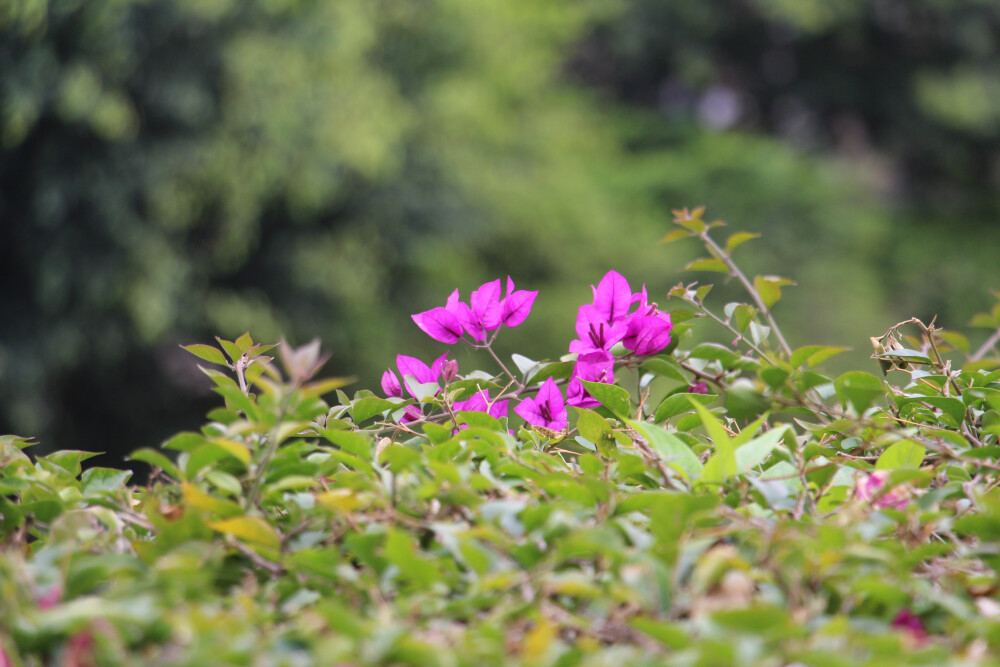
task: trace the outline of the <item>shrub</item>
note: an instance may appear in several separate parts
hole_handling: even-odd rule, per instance
[[[675,229],[663,240],[698,239],[709,253],[686,268],[722,273],[745,286],[750,299],[718,309],[706,302],[710,285],[679,284],[668,292],[675,308],[660,307],[613,271],[596,284],[593,303],[581,306],[569,355],[538,362],[517,355],[507,364],[491,348],[496,337],[528,316],[537,294],[495,281],[477,288],[464,303],[458,290],[440,307],[413,316],[417,325],[437,340],[479,348],[495,369],[465,371],[445,354],[430,364],[402,355],[383,378],[382,392],[343,392],[350,378],[314,379],[323,362],[318,342],[298,348],[258,344],[249,337],[189,347],[225,402],[199,431],[178,433],[157,450],[138,450],[131,457],[155,467],[145,486],[129,485],[130,471],[83,467],[89,452],[61,451],[32,461],[23,451],[31,441],[9,435],[0,441],[3,558],[0,563],[0,665],[304,665],[319,664],[462,665],[987,664],[996,659],[1000,606],[995,599],[1000,535],[999,454],[1000,362],[992,349],[1000,336],[1000,306],[972,322],[995,331],[975,352],[963,335],[912,319],[873,339],[873,373],[857,370],[829,378],[819,366],[844,348],[788,345],[770,310],[790,281],[772,276],[747,277],[732,260],[733,251],[756,235],[738,232],[719,245],[699,210],[676,212]]]

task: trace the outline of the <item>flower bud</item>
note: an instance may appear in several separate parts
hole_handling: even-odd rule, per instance
[[[450,383],[458,374],[458,363],[454,360],[445,360],[441,366],[441,375],[442,381],[446,384]]]

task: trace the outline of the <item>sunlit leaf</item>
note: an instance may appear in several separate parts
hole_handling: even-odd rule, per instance
[[[182,346],[182,348],[199,358],[210,363],[227,366],[228,364],[225,357],[221,351],[208,345],[200,344],[191,344],[193,345]]]

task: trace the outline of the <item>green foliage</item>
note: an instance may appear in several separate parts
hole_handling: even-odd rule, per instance
[[[863,371],[828,376],[818,366],[839,348],[788,346],[766,299],[726,253],[718,254],[729,278],[747,287],[748,302],[718,311],[693,284],[674,287],[677,322],[670,351],[645,360],[626,350],[616,353],[620,384],[587,383],[587,391],[606,405],[576,411],[565,433],[522,429],[515,418],[453,407],[470,382],[488,382],[506,400],[524,399],[552,363],[521,358],[518,375],[477,370],[446,379],[440,393],[426,392],[419,418],[401,419],[407,401],[342,390],[344,378],[314,379],[321,362],[318,344],[277,347],[281,367],[248,335],[187,351],[227,372],[204,368],[222,400],[200,431],[176,434],[158,450],[140,450],[133,457],[157,467],[146,485],[129,485],[130,472],[83,465],[90,452],[64,451],[28,458],[29,439],[0,437],[0,658],[13,665],[72,664],[392,665],[993,664],[1000,656],[1000,610],[993,599],[1000,546],[1000,500],[996,486],[1000,424],[1000,362],[993,343],[969,356],[949,333],[913,318],[876,337],[871,367],[884,364],[886,381]],[[701,241],[711,255],[718,248],[698,210],[677,212],[678,229]],[[564,385],[566,372],[544,375]],[[732,344],[696,342],[719,337]]]

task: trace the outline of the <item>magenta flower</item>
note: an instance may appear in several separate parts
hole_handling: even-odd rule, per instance
[[[493,331],[503,325],[512,327],[522,323],[529,314],[538,291],[515,290],[513,279],[507,277],[507,295],[501,300],[501,283],[499,279],[483,284],[471,294],[469,303],[462,302],[457,288],[449,297],[445,306],[418,313],[411,316],[420,329],[436,340],[449,344],[457,342],[465,332],[477,343],[485,343],[488,332]]]
[[[894,618],[890,625],[892,628],[903,631],[907,634],[919,645],[926,643],[929,638],[923,622],[920,617],[916,615],[908,608],[903,608]]]
[[[570,343],[570,352],[583,353],[601,350],[608,350],[616,343],[620,342],[628,349],[641,356],[647,356],[658,353],[670,344],[672,324],[669,315],[660,311],[655,303],[648,303],[645,285],[638,293],[633,294],[627,280],[615,271],[609,271],[597,286],[592,286],[594,297],[593,304],[582,305],[578,312],[576,327],[578,338]],[[639,304],[634,312],[628,313],[633,304]]]
[[[522,323],[528,316],[539,291],[515,290],[514,280],[507,276],[507,295],[501,302],[501,321],[504,326],[513,327]]]
[[[688,393],[708,394],[708,387],[706,381],[702,381],[692,385],[688,389]]]
[[[383,374],[381,381],[381,386],[387,397],[394,397],[398,398],[402,397],[402,389],[398,378],[394,372],[390,369],[387,369]]]
[[[672,325],[669,315],[658,310],[657,304],[648,304],[646,289],[644,285],[640,292],[634,295],[633,302],[638,302],[638,309],[627,318],[627,331],[622,340],[623,345],[628,349],[641,356],[649,356],[657,353],[668,346],[671,340],[670,333]]]
[[[586,304],[579,308],[577,317],[576,330],[579,338],[570,342],[569,351],[582,354],[595,351],[607,351],[624,337],[629,329],[625,321],[609,322],[604,319],[601,309],[594,305]]]
[[[567,390],[567,404],[574,406],[586,408],[598,407],[602,404],[588,394],[583,386],[581,380],[606,383],[614,383],[614,357],[604,350],[583,354],[578,357]]]
[[[875,506],[880,509],[890,508],[900,510],[904,508],[909,502],[907,495],[904,489],[897,487],[879,495],[880,491],[888,479],[890,471],[884,470],[876,470],[870,475],[862,475],[857,479],[855,489],[855,497],[865,501],[872,501],[877,495],[878,499],[875,502]]]
[[[615,271],[611,270],[605,275],[597,286],[592,286],[592,291],[594,296],[593,305],[606,322],[616,322],[623,319],[627,314],[633,300],[633,295],[628,281],[621,275]]]
[[[55,606],[61,598],[62,590],[59,585],[53,585],[48,589],[46,593],[37,599],[37,605],[39,610],[46,610]],[[0,667],[4,667],[2,662],[0,663]]]
[[[499,419],[508,416],[508,410],[509,400],[498,401],[491,399],[488,390],[481,390],[465,401],[456,401],[453,406],[456,411],[469,411],[484,412],[495,418]]]
[[[481,286],[470,295],[470,304],[466,305],[457,299],[458,294],[457,289],[449,299],[449,304],[456,309],[464,329],[475,341],[481,343],[485,342],[487,332],[497,329],[501,322],[501,312],[500,302],[501,284],[499,278]]]
[[[557,431],[563,431],[568,425],[567,413],[563,396],[553,380],[550,376],[540,387],[535,398],[528,398],[523,400],[514,408],[515,412],[531,425]]]
[[[442,377],[445,370],[457,372],[457,362],[447,360],[447,352],[428,366],[417,358],[401,355],[397,355],[397,367],[403,376],[403,380],[407,393],[418,400],[422,397],[416,395],[416,388],[407,380],[412,379],[418,384],[435,383]],[[403,394],[399,379],[391,369],[387,369],[383,374],[381,382],[382,389],[388,397],[402,398]],[[405,409],[404,415],[400,421],[404,423],[418,419],[423,415],[416,405],[408,405]],[[439,387],[435,395],[441,391]]]
[[[435,340],[448,344],[452,344],[458,341],[463,331],[463,324],[453,311],[443,307],[438,307],[427,311],[411,315],[411,317],[418,327]]]

